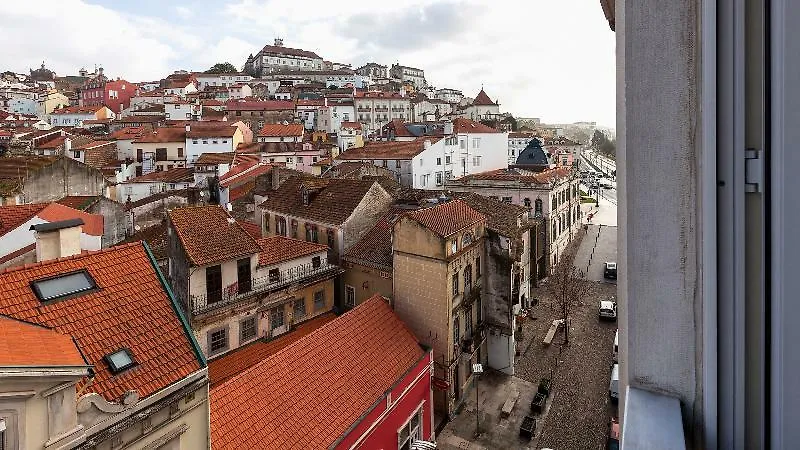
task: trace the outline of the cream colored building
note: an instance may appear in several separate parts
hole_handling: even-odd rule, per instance
[[[435,410],[441,414],[452,415],[464,399],[473,382],[472,365],[479,362],[486,363],[487,357],[481,298],[482,272],[486,218],[461,201],[456,200],[401,216],[393,226],[393,303],[396,312],[412,330],[422,343],[433,348],[435,385],[440,386],[434,390]]]

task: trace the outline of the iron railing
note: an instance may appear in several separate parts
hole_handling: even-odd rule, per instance
[[[339,270],[338,266],[322,261],[320,265],[307,264],[294,267],[283,271],[273,272],[266,276],[248,280],[244,283],[237,282],[215,291],[210,291],[200,295],[190,295],[190,309],[193,315],[200,315],[228,305],[233,304],[251,297],[257,294],[269,293],[298,283],[313,277],[335,273]]]

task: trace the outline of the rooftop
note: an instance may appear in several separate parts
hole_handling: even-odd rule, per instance
[[[257,133],[258,137],[299,137],[304,135],[304,128],[302,124],[265,124]]]
[[[473,181],[483,181],[516,182],[531,185],[548,185],[554,181],[568,177],[571,169],[567,167],[559,167],[537,172],[517,168],[499,169],[467,175],[453,180],[448,180],[447,184],[469,184]]]
[[[162,171],[157,171],[127,180],[126,183],[143,183],[162,182],[169,183],[190,182],[194,181],[194,168],[184,168],[180,167]]]
[[[176,208],[168,212],[170,222],[188,257],[193,266],[203,266],[237,258],[242,256],[259,254],[262,250],[254,238],[220,206],[216,205]]]
[[[407,209],[397,208],[390,208],[389,212],[380,219],[373,228],[367,232],[352,246],[345,252],[344,259],[352,262],[365,265],[387,271],[391,271],[393,267],[392,250],[392,231],[393,221],[396,216],[408,211]]]
[[[204,153],[200,154],[200,155],[194,165],[211,165],[228,164],[232,164],[234,159],[235,153],[233,152],[223,152],[219,153]]]
[[[74,114],[93,115],[102,108],[105,108],[105,106],[70,106],[54,110],[51,114],[61,115],[64,114]]]
[[[436,143],[442,139],[441,137],[421,137],[411,141],[372,141],[361,147],[348,149],[340,154],[336,159],[339,160],[373,160],[377,159],[408,160],[421,153],[425,150],[425,142]]]
[[[427,228],[442,237],[447,237],[473,225],[485,220],[485,216],[471,208],[466,202],[459,200],[454,200],[449,202],[437,205],[432,207],[411,212],[406,214],[406,216]]]
[[[473,101],[471,105],[482,106],[494,106],[498,105],[496,102],[492,101],[486,93],[483,88],[482,88]]]
[[[209,362],[209,376],[213,387],[225,381],[292,344],[336,318],[335,314],[329,312],[302,323],[293,330],[274,339],[268,340],[258,340],[242,348],[229,353]]]
[[[526,227],[520,225],[520,217],[526,214],[528,210],[526,207],[509,203],[474,193],[470,193],[463,195],[457,195],[458,199],[469,205],[474,210],[484,215],[487,220],[487,228],[494,230],[506,237],[516,238]]]
[[[11,318],[7,316],[0,316],[0,367],[44,367],[67,366],[88,366],[87,362],[82,357],[71,336],[57,332],[51,328]]]
[[[141,398],[145,398],[200,369],[202,362],[202,355],[190,339],[190,331],[184,328],[175,311],[180,309],[168,295],[143,243],[134,243],[112,248],[24,266],[0,272],[0,314],[51,328],[57,332],[72,337],[95,374],[92,380],[85,379],[77,387],[85,392],[95,392],[109,401],[119,401],[128,390],[136,390]],[[83,294],[50,302],[41,302],[32,288],[32,282],[81,270],[85,270],[97,286]],[[124,348],[129,349],[136,366],[132,369],[114,375],[103,357]]]
[[[277,111],[290,110],[294,111],[295,107],[295,103],[292,101],[276,100],[265,100],[261,101],[245,100],[230,100],[225,103],[226,111]]]
[[[275,54],[296,56],[308,58],[313,59],[321,59],[321,57],[314,52],[305,50],[281,46],[270,45],[266,45],[257,53],[256,57],[261,56],[265,54]]]
[[[502,133],[498,130],[478,122],[468,119],[459,117],[453,120],[453,129],[455,134],[470,133]]]
[[[311,255],[322,252],[327,253],[329,247],[326,245],[295,239],[282,236],[272,236],[264,238],[258,239],[258,244],[262,250],[259,255],[259,266],[268,266]]]
[[[375,296],[348,312],[241,373],[214,387],[210,393],[211,425],[211,440],[215,449],[242,448],[283,449],[328,449],[353,426],[362,420],[362,415],[426,355],[409,329],[394,313],[386,300],[379,296]]]
[[[374,180],[328,179],[310,179],[315,195],[310,195],[308,205],[304,205],[301,193],[302,186],[307,180],[294,176],[286,180],[261,206],[265,210],[333,225],[339,225],[345,222],[353,213],[375,183]]]
[[[143,134],[132,142],[137,143],[155,143],[178,142],[185,142],[186,136],[186,132],[185,127],[160,127],[151,132]]]
[[[186,138],[198,138],[221,137],[233,137],[238,129],[238,127],[226,122],[217,123],[198,124],[192,124],[190,127],[190,131],[186,133]]]

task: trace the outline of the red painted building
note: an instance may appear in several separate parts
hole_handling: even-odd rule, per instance
[[[105,105],[115,113],[118,114],[124,109],[130,107],[130,99],[136,95],[137,86],[134,84],[122,79],[110,80],[102,74],[102,69],[100,69],[100,73],[94,78],[87,81],[80,90],[79,97],[79,102],[80,106],[98,106]]]
[[[211,407],[212,449],[258,448],[263,449],[357,449],[408,450],[414,439],[433,441],[432,354],[430,349],[423,348],[409,329],[394,313],[386,299],[377,295],[235,376],[211,388]]]

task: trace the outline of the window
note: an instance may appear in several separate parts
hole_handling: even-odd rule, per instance
[[[85,270],[80,270],[75,272],[39,280],[32,282],[32,289],[41,302],[52,301],[71,296],[84,292],[95,290],[97,287],[95,282],[89,273]]]
[[[480,138],[473,138],[472,143],[473,148],[479,148],[480,146]]]
[[[459,277],[458,273],[454,273],[452,277],[452,289],[453,297],[457,296],[459,293]]]
[[[198,144],[199,141],[197,139],[193,139],[192,142],[194,144]]]
[[[118,374],[136,365],[132,355],[129,349],[124,348],[104,356],[105,361],[114,375]]]
[[[222,299],[222,286],[221,265],[216,265],[206,268],[206,278],[207,300],[209,304],[221,301]]]
[[[325,307],[325,298],[324,291],[316,291],[314,294],[314,308],[315,312],[317,312],[322,311]]]
[[[454,239],[451,243],[451,254],[453,254],[457,252],[458,248],[457,240]]]
[[[465,232],[462,238],[462,248],[467,246],[472,243],[474,239],[472,234],[469,232]]]
[[[508,203],[512,203],[512,197],[503,197],[502,200],[503,202]]]
[[[401,167],[401,161],[399,160],[397,160],[395,164],[396,169],[400,169]]]
[[[531,202],[529,198],[525,198],[523,201],[525,207],[531,208]]]
[[[317,269],[321,267],[321,260],[320,256],[316,256],[312,258],[312,267],[315,269]]]
[[[471,338],[472,334],[472,308],[465,309],[465,324],[464,335],[466,339]],[[471,364],[468,364],[468,366],[471,370]]]
[[[287,234],[287,228],[286,217],[276,216],[275,220],[276,222],[276,234],[280,236],[286,236]]]
[[[464,270],[464,293],[467,294],[471,291],[472,287],[472,269],[471,265],[467,265]]]
[[[317,243],[319,242],[318,235],[318,227],[315,225],[308,225],[307,223],[306,228],[306,241],[311,242]]]
[[[412,444],[416,441],[421,439],[422,435],[422,409],[418,409],[410,418],[408,423],[403,426],[398,432],[398,450],[410,450]]]
[[[462,150],[466,149],[466,141],[465,139],[461,139],[460,141],[459,139],[459,145]]]
[[[481,276],[481,263],[480,256],[476,257],[475,265],[476,279],[479,279]]]
[[[454,343],[458,343],[460,340],[460,322],[458,316],[455,316],[453,320],[453,337]]]
[[[534,208],[535,212],[537,215],[541,215],[543,211],[543,203],[541,199],[536,199],[534,203],[535,207]]]
[[[284,310],[282,306],[274,308],[270,310],[270,329],[274,330],[284,325]]]
[[[204,144],[208,144],[208,140],[203,140],[202,143]]]
[[[420,158],[419,162],[420,164],[418,165],[423,166],[424,164],[424,162],[422,158]]]
[[[248,292],[252,290],[251,263],[249,258],[245,258],[237,261],[237,277],[238,293],[244,293]]]
[[[436,160],[436,165],[442,165],[442,161],[440,157],[437,157]]]
[[[301,319],[305,317],[306,311],[305,299],[296,299],[293,303],[293,320],[296,322]]]
[[[355,291],[354,287],[347,285],[345,287],[345,306],[348,307],[354,307],[355,305]]]
[[[240,344],[256,337],[257,335],[257,320],[255,316],[251,316],[240,321],[239,324],[239,336]]]
[[[443,183],[443,173],[441,172],[436,172],[435,177],[435,181],[437,186],[441,186]]]
[[[278,268],[273,268],[275,269],[270,269],[268,273],[268,279],[269,283],[275,283],[279,281],[280,281],[280,272]]]
[[[481,157],[479,156],[474,156],[472,160],[473,164],[473,167],[477,167],[481,165]]]
[[[213,355],[228,350],[228,331],[227,327],[226,327],[215,330],[209,331],[208,334],[208,341],[209,355]]]
[[[80,151],[75,151],[73,152],[74,156],[75,159],[79,159],[80,157]]]

